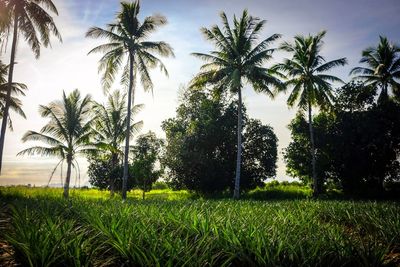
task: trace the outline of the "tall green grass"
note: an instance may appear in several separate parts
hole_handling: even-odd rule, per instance
[[[0,200],[12,208],[6,212],[12,218],[12,222],[5,231],[0,234],[0,238],[11,244],[15,251],[15,259],[23,266],[226,266],[372,266],[395,265],[395,259],[389,259],[389,254],[395,255],[400,247],[400,208],[397,202],[359,202],[341,201],[287,200],[268,202],[248,200],[237,201],[227,200],[209,200],[181,198],[177,200],[153,199],[142,201],[132,197],[124,203],[117,199],[73,197],[68,201],[54,196],[50,189],[49,195],[43,194],[26,197],[19,195],[12,195],[10,191],[2,193]]]

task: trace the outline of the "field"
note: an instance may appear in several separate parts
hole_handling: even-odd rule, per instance
[[[61,189],[45,189],[13,187],[0,189],[0,265],[45,266],[322,266],[400,266],[400,204],[395,202],[316,200],[306,199],[308,192],[295,193],[293,188],[282,194],[295,196],[291,199],[254,200],[263,198],[262,189],[248,194],[244,200],[234,201],[227,199],[208,200],[196,197],[185,191],[155,190],[147,194],[148,199],[142,201],[140,192],[131,192],[128,201],[123,203],[119,198],[109,199],[108,192],[95,190],[72,190],[70,200],[61,199]],[[280,195],[275,191],[265,189],[265,194]]]

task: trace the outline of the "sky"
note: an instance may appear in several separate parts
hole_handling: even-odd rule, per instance
[[[283,37],[271,46],[276,48],[283,41],[291,41],[296,34],[314,34],[322,30],[327,30],[322,55],[328,60],[347,57],[349,64],[331,72],[345,81],[350,81],[349,71],[358,64],[362,50],[378,43],[379,35],[387,36],[393,42],[400,43],[400,0],[349,0],[345,1],[317,0],[205,0],[201,1],[187,0],[141,0],[141,18],[154,14],[161,14],[167,17],[169,23],[150,36],[153,41],[161,40],[167,42],[174,48],[175,58],[163,59],[169,73],[168,78],[156,70],[151,73],[154,84],[154,95],[144,93],[139,85],[135,97],[137,104],[145,104],[145,109],[137,115],[137,120],[143,120],[144,125],[142,133],[152,130],[160,137],[165,136],[160,126],[162,121],[175,116],[175,111],[178,104],[178,92],[180,87],[188,83],[203,63],[189,54],[193,52],[208,52],[214,48],[201,35],[200,28],[220,24],[220,12],[225,11],[230,19],[235,14],[239,16],[245,8],[252,15],[268,21],[259,39],[265,38],[275,33],[281,33]],[[3,171],[0,177],[0,185],[23,184],[46,185],[57,160],[38,156],[15,156],[19,152],[33,143],[22,143],[21,138],[27,130],[39,130],[47,122],[38,114],[38,106],[61,98],[63,90],[68,93],[77,88],[84,94],[90,94],[96,101],[105,102],[97,68],[100,55],[86,55],[91,49],[105,41],[84,38],[86,31],[92,26],[104,27],[113,20],[120,7],[119,0],[54,0],[60,15],[54,18],[63,39],[62,44],[53,38],[51,48],[42,48],[40,57],[37,61],[22,38],[19,40],[14,77],[14,81],[25,83],[29,89],[23,100],[23,108],[27,116],[26,120],[12,113],[14,132],[8,130],[6,135]],[[286,127],[296,114],[296,108],[289,109],[286,104],[287,95],[279,95],[273,100],[262,94],[256,93],[247,85],[242,92],[249,116],[272,126],[279,140],[277,180],[291,179],[286,175],[282,152],[290,141],[290,132]],[[86,173],[87,162],[80,158],[80,179],[72,178],[72,185],[88,185]],[[266,66],[271,66],[290,55],[278,51]],[[0,54],[0,59],[4,62],[9,63],[9,47],[5,54]],[[59,170],[51,182],[54,186],[61,183]],[[118,89],[120,85],[116,83],[113,88]]]

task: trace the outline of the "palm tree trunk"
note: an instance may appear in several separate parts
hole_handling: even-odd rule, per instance
[[[67,169],[66,180],[65,180],[63,196],[67,199],[69,196],[69,189],[71,174],[72,162],[72,158],[69,154],[67,157]]]
[[[128,169],[129,165],[128,164],[129,147],[130,135],[130,131],[131,111],[131,107],[133,104],[134,100],[133,79],[133,61],[134,59],[132,54],[130,52],[129,56],[130,66],[130,71],[129,75],[130,79],[129,83],[128,96],[127,118],[127,127],[125,143],[124,164],[123,178],[122,193],[122,199],[126,201],[127,191]]]
[[[389,97],[388,94],[387,87],[388,87],[387,83],[383,83],[382,85],[382,89],[380,94],[378,98],[378,104],[382,104],[386,103]]]
[[[7,125],[9,108],[11,103],[11,93],[13,76],[14,68],[14,64],[16,52],[16,48],[18,35],[18,15],[16,11],[15,12],[14,19],[13,40],[12,45],[10,62],[8,76],[7,94],[6,99],[5,107],[3,113],[3,118],[1,127],[0,142],[0,174],[1,174],[3,159],[3,153],[5,140],[5,136]]]
[[[310,101],[308,104],[308,110],[309,128],[311,144],[312,165],[312,169],[313,187],[313,196],[316,197],[320,194],[319,186],[319,182],[317,178],[316,169],[316,159],[315,150],[314,135],[312,119],[312,107]]]
[[[238,109],[237,140],[237,151],[236,170],[235,185],[233,198],[235,199],[239,199],[240,193],[240,181],[241,163],[242,143],[242,100],[241,89],[239,86],[238,93]]]

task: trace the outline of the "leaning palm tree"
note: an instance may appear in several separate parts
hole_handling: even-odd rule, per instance
[[[37,58],[40,56],[40,51],[41,45],[48,47],[50,44],[50,37],[53,33],[61,42],[61,37],[54,22],[52,17],[46,12],[44,8],[48,9],[52,12],[58,15],[56,7],[51,0],[3,0],[1,8],[3,8],[2,14],[3,19],[0,23],[0,27],[4,29],[12,29],[12,40],[10,64],[8,75],[8,85],[5,105],[2,120],[0,140],[0,174],[1,172],[3,151],[9,110],[11,103],[11,98],[13,79],[14,68],[18,37],[21,33],[28,43]]]
[[[12,82],[11,91],[12,89],[10,100],[10,109],[24,118],[26,118],[24,111],[22,109],[22,103],[18,96],[25,96],[25,90],[27,90],[27,86],[25,84]],[[0,61],[0,118],[3,118],[4,110],[6,102],[8,86],[6,79],[8,72],[8,67]],[[11,131],[13,129],[12,125],[12,121],[9,115],[8,118],[8,125]]]
[[[365,63],[368,67],[356,67],[351,70],[350,74],[355,76],[354,78],[364,81],[366,85],[371,86],[377,90],[380,89],[379,102],[381,102],[387,99],[389,95],[388,91],[390,87],[397,96],[400,96],[400,47],[395,44],[389,42],[387,38],[380,36],[380,42],[377,47],[369,47],[362,52],[362,57],[359,63]]]
[[[208,62],[201,67],[200,73],[195,76],[191,82],[191,87],[196,88],[200,88],[209,85],[214,86],[217,91],[228,90],[233,93],[238,95],[238,111],[237,144],[236,175],[234,189],[234,198],[239,198],[240,192],[240,176],[242,145],[242,90],[245,84],[249,83],[255,91],[267,93],[269,96],[273,97],[270,85],[279,89],[282,85],[280,80],[274,76],[275,72],[270,69],[263,67],[264,63],[272,58],[273,49],[268,46],[281,36],[278,34],[274,34],[258,43],[257,41],[266,21],[249,15],[246,9],[244,10],[241,18],[237,20],[236,15],[233,20],[233,27],[232,29],[224,12],[220,14],[223,24],[223,29],[216,25],[212,26],[210,29],[202,28],[201,30],[206,39],[213,43],[217,49],[209,54],[199,53],[193,53],[193,55]]]
[[[23,136],[22,141],[39,141],[44,143],[48,146],[34,146],[18,153],[18,155],[22,155],[26,154],[33,155],[37,154],[40,155],[58,157],[60,160],[56,167],[66,161],[67,165],[67,171],[64,186],[63,196],[68,199],[69,193],[69,189],[72,167],[77,165],[76,157],[80,154],[87,153],[93,153],[94,149],[89,143],[92,134],[91,127],[92,122],[91,113],[91,97],[88,95],[82,98],[80,93],[77,89],[67,96],[64,91],[62,100],[52,102],[46,106],[41,104],[39,111],[42,117],[49,118],[49,122],[38,132],[34,131],[29,131]]]
[[[308,111],[309,128],[311,144],[312,166],[313,190],[314,196],[318,196],[321,190],[319,182],[317,178],[316,169],[316,161],[314,137],[312,121],[312,107],[314,106],[323,109],[327,109],[331,107],[333,98],[332,87],[331,82],[335,82],[344,83],[337,77],[325,73],[335,67],[347,64],[346,58],[342,58],[326,62],[324,58],[320,54],[323,43],[322,39],[327,32],[323,31],[314,36],[301,36],[299,35],[294,38],[294,43],[284,42],[279,48],[292,54],[292,58],[284,60],[284,63],[278,64],[274,67],[277,70],[286,72],[288,79],[285,83],[284,92],[286,92],[287,88],[293,88],[286,103],[291,107],[297,104],[300,109]]]
[[[140,9],[139,0],[132,3],[121,2],[122,9],[118,14],[115,22],[108,25],[106,29],[95,27],[90,28],[86,35],[87,37],[108,39],[111,42],[98,46],[88,53],[100,52],[105,54],[100,60],[99,71],[103,73],[102,80],[103,87],[107,91],[112,85],[119,70],[122,70],[122,76],[121,83],[128,86],[127,130],[130,128],[131,117],[131,108],[134,103],[135,83],[137,76],[140,76],[141,83],[145,91],[153,91],[153,84],[149,72],[151,68],[159,67],[167,75],[167,71],[163,63],[154,54],[168,57],[173,55],[173,50],[167,43],[147,41],[148,37],[152,33],[160,26],[164,25],[168,22],[165,17],[158,15],[148,16],[141,23],[138,17]],[[129,150],[130,132],[126,130],[124,162],[122,197],[126,200],[126,193],[128,174],[128,158]]]
[[[125,106],[127,95],[117,90],[110,94],[106,104],[94,103],[94,111],[96,115],[93,125],[94,139],[94,144],[97,150],[96,154],[104,154],[109,159],[111,166],[115,167],[118,166],[121,161],[121,157],[124,154],[122,144],[126,136],[127,122],[128,118],[126,104]],[[133,121],[134,115],[142,109],[144,105],[135,105],[132,109],[130,119],[131,119],[130,132],[130,137],[139,132],[143,124],[143,121],[135,122]],[[110,177],[109,185],[111,196],[113,196],[115,188],[114,187],[115,182],[114,177]]]

